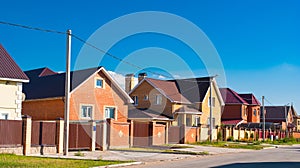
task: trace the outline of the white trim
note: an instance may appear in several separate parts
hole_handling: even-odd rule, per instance
[[[38,101],[44,101],[51,100],[55,100],[59,99],[64,100],[64,97],[55,97],[51,98],[45,98],[33,99],[25,100],[24,102]]]
[[[106,110],[105,112],[106,108],[113,108],[115,109],[114,113],[115,111],[114,118],[111,118],[117,121],[118,117],[117,112],[118,114],[118,110],[117,106],[104,105],[103,114],[103,118],[106,119],[107,119],[106,116]]]
[[[0,78],[0,80],[7,81],[20,82],[24,83],[28,83],[30,81],[25,79],[20,79],[6,78]]]
[[[92,120],[94,117],[94,113],[95,109],[94,104],[90,104],[80,103],[79,106],[79,119],[82,120]],[[81,112],[83,111],[81,111],[83,106],[92,107],[91,117],[82,117]]]

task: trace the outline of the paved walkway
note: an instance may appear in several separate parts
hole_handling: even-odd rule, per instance
[[[78,152],[69,152],[69,156],[65,156],[61,154],[47,154],[43,155],[33,154],[31,156],[51,157],[56,158],[62,158],[83,159],[89,159],[116,160],[122,160],[124,161],[129,160],[143,162],[154,162],[158,161],[175,160],[197,157],[204,157],[203,155],[199,155],[179,154],[171,154],[155,152],[151,152],[131,151],[125,151],[109,150],[107,151],[96,151],[92,152],[88,151],[81,151],[80,153],[84,154],[84,156],[76,156],[74,155]],[[251,151],[252,150],[241,149],[237,149],[223,148],[204,146],[193,145],[189,145],[187,146],[191,146],[191,148],[187,148],[173,149],[176,150],[180,151],[199,152],[207,152],[211,155],[223,154],[228,153],[238,153],[247,151]],[[186,146],[188,145],[184,144],[182,145]]]

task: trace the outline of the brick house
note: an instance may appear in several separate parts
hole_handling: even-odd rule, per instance
[[[0,95],[1,93],[0,100],[0,119],[13,120],[21,120],[22,101],[25,97],[25,94],[23,94],[22,89],[23,83],[25,83],[29,82],[29,78],[26,75],[20,68],[13,59],[3,47],[0,43]]]
[[[111,126],[117,137],[118,137],[118,133],[123,136],[116,138],[112,138],[111,146],[129,146],[129,123],[127,122],[128,110],[128,104],[133,102],[128,95],[109,74],[103,67],[96,67],[98,68],[93,68],[75,71],[71,72],[70,110],[70,121],[88,121],[92,120],[97,121],[105,121],[106,119],[110,119]],[[23,114],[31,116],[33,120],[54,120],[58,118],[64,118],[64,106],[65,84],[65,73],[57,73],[47,68],[42,68],[38,69],[32,70],[25,72],[31,80],[28,84],[24,85],[24,91],[27,96],[23,104]],[[121,140],[120,137],[128,137],[125,141]],[[119,144],[118,145],[118,140],[125,143]]]
[[[139,75],[139,82],[133,89],[133,75],[127,75],[126,78],[125,87],[131,97],[134,101],[133,107],[129,111],[129,116],[136,116],[134,117],[128,117],[135,122],[141,121],[142,118],[138,117],[142,113],[151,116],[155,116],[155,121],[157,123],[164,124],[165,122],[166,127],[171,126],[182,126],[182,125],[190,127],[194,126],[209,127],[209,120],[210,106],[209,102],[210,88],[210,79],[212,82],[213,124],[214,128],[221,125],[221,108],[224,103],[223,102],[219,89],[215,80],[209,77],[199,78],[168,80],[161,80],[148,78],[145,73]],[[152,122],[154,118],[152,117],[147,120]]]
[[[222,124],[225,125],[237,126],[243,123],[259,123],[260,121],[260,103],[255,97],[253,94],[239,94],[233,90],[229,88],[220,88],[220,91],[224,100],[225,104],[222,115]]]
[[[267,122],[276,123],[281,125],[281,129],[286,130],[287,126],[289,130],[293,130],[296,129],[297,124],[295,124],[294,118],[294,114],[292,106],[265,106],[265,121]],[[262,120],[262,115],[261,118]]]

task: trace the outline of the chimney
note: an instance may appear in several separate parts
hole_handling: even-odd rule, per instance
[[[126,75],[125,76],[125,89],[126,93],[128,93],[133,89],[135,85],[134,80],[134,74],[128,74]]]
[[[148,76],[147,75],[146,73],[139,73],[138,78],[138,83],[139,83],[144,79]]]

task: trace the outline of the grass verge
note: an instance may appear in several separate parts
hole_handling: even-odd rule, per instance
[[[187,151],[183,151],[168,149],[162,149],[152,148],[132,147],[133,148],[119,149],[115,149],[113,150],[122,151],[127,151],[138,152],[142,152],[159,153],[175,154],[179,154],[196,155],[207,155],[210,153],[206,152],[197,152]]]
[[[245,149],[260,150],[264,148],[265,147],[267,147],[260,144],[252,143],[246,143],[230,142],[224,142],[218,141],[220,142],[200,142],[194,143],[192,144],[197,145],[210,146],[217,147],[230,148]]]
[[[127,163],[129,162],[121,161],[117,161],[97,160],[89,160],[69,159],[65,159],[47,158],[37,157],[25,156],[21,156],[13,154],[0,154],[0,167],[44,167],[63,168],[67,167],[78,168],[85,168],[98,166],[102,166],[116,164]]]

